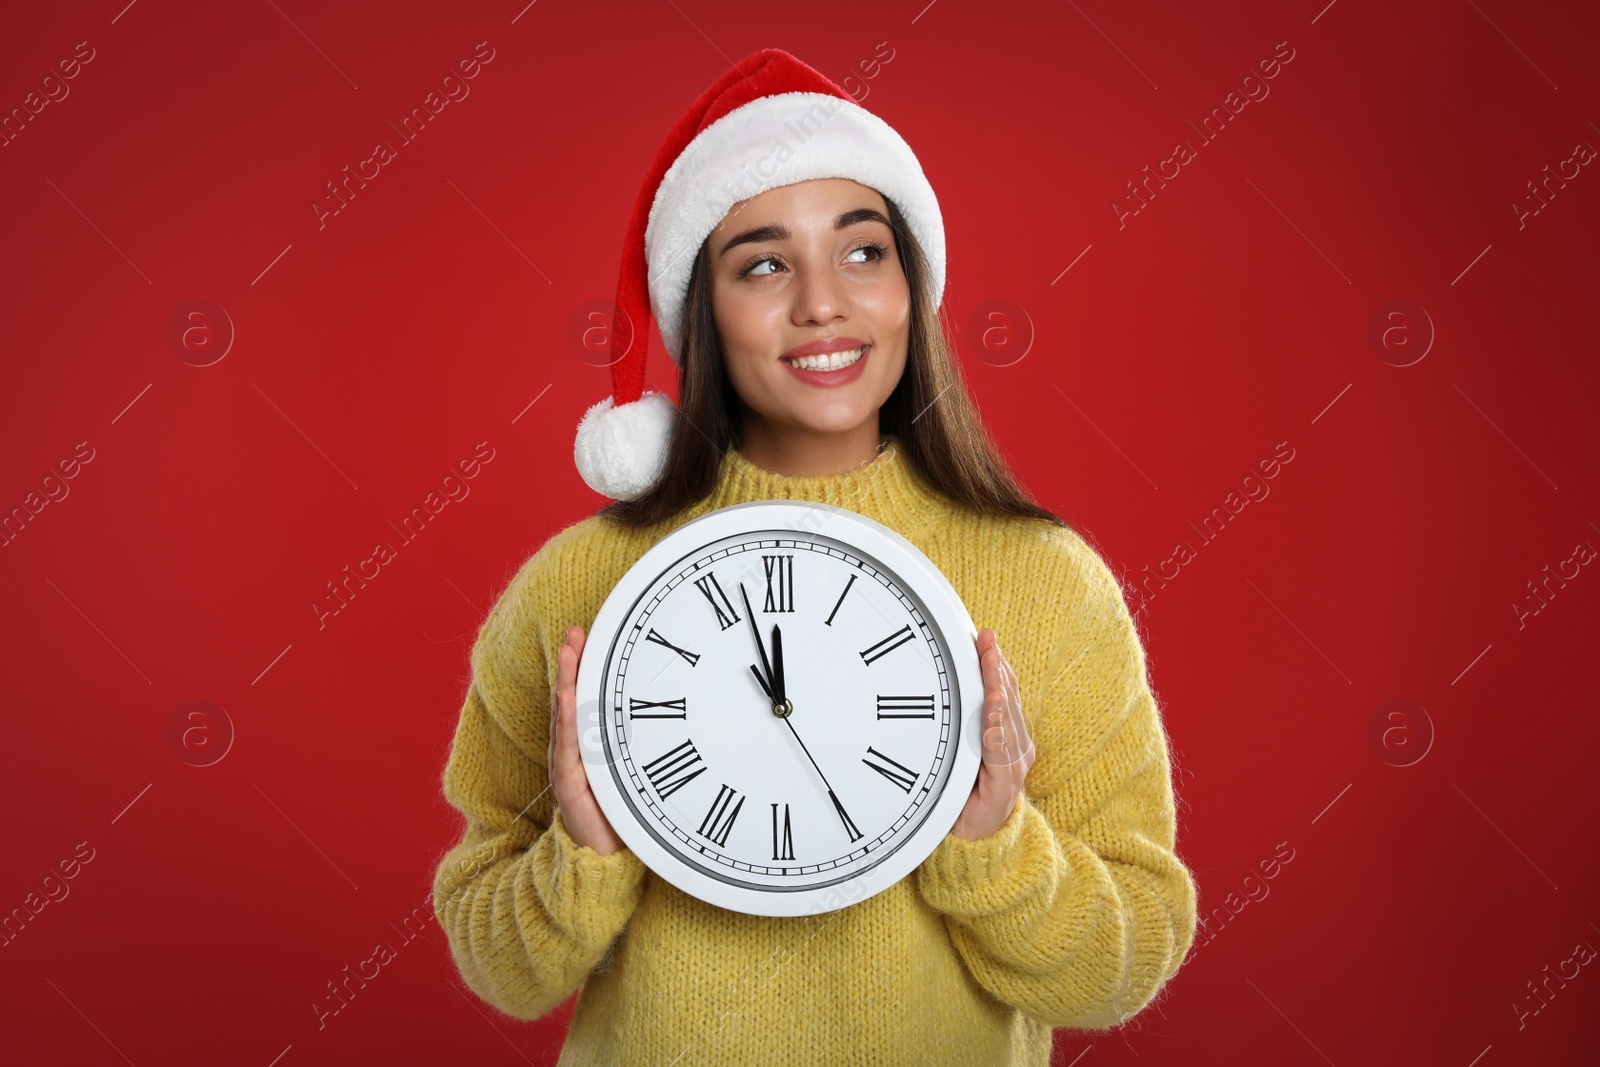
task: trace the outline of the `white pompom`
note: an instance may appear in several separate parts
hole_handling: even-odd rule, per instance
[[[596,492],[615,499],[636,499],[651,487],[660,475],[665,463],[677,408],[665,393],[645,392],[639,400],[615,407],[609,396],[589,408],[580,421],[574,447],[575,464],[585,483]]]

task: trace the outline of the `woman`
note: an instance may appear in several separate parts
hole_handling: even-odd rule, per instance
[[[618,501],[555,535],[523,566],[482,627],[472,657],[473,674],[443,782],[446,798],[467,817],[467,832],[436,869],[435,906],[467,985],[510,1015],[537,1019],[582,987],[561,1063],[1048,1064],[1053,1026],[1109,1029],[1147,1005],[1184,960],[1195,931],[1195,884],[1177,855],[1168,745],[1138,639],[1117,583],[1097,554],[1056,516],[1026,499],[980,425],[937,318],[944,250],[936,202],[905,143],[816,72],[778,49],[746,58],[695,102],[658,156],[637,203],[618,299],[624,317],[655,320],[682,373],[679,408],[642,389],[644,344],[619,334],[613,396],[586,413],[575,453],[586,480]],[[859,903],[819,916],[771,919],[715,908],[653,876],[620,839],[595,801],[578,751],[574,687],[588,623],[631,563],[675,527],[722,506],[755,499],[809,499],[845,506],[893,527],[934,559],[983,628],[976,637],[985,691],[983,764],[953,829],[911,877]],[[802,146],[755,182],[733,182],[813,98],[832,100]]]

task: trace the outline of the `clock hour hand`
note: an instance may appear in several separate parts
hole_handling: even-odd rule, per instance
[[[778,625],[774,624],[772,635],[773,653],[772,677],[773,695],[774,704],[779,705],[787,703],[781,632]]]
[[[750,668],[758,683],[770,699],[776,701],[772,690],[758,668],[755,664],[751,664]]]

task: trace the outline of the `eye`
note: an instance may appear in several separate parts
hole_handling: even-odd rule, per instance
[[[882,244],[874,242],[870,242],[851,250],[847,255],[853,255],[857,252],[870,251],[874,253],[872,259],[863,261],[859,260],[855,262],[871,262],[883,259],[887,255],[889,251],[888,247]]]
[[[769,255],[755,259],[741,268],[738,273],[741,277],[754,274],[758,276],[770,276],[773,272],[758,272],[757,268],[766,264],[781,265],[777,257]]]

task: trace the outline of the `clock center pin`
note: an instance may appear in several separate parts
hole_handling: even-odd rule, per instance
[[[789,717],[793,710],[793,705],[792,701],[786,698],[782,704],[773,704],[773,714],[779,717],[785,718]]]

